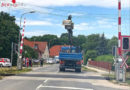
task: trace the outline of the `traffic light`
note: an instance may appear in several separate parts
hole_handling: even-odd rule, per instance
[[[129,38],[128,37],[124,37],[123,40],[123,49],[129,49]]]

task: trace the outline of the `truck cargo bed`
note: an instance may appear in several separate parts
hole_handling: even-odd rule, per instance
[[[76,61],[81,60],[82,60],[82,54],[80,53],[62,53],[62,51],[59,55],[59,59],[62,60],[78,60]]]

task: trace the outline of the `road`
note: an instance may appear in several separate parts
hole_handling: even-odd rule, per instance
[[[105,78],[98,73],[96,72],[90,72],[82,71],[81,73],[77,73],[73,71],[75,70],[68,70],[65,72],[59,72],[59,68],[58,70],[59,65],[57,64],[53,64],[55,65],[48,65],[43,67],[35,68],[34,67],[33,71],[27,73],[21,74],[15,76],[11,76],[7,77],[2,80],[0,80],[0,90],[130,90],[130,88],[126,86],[122,86],[110,83],[109,81],[105,80]]]

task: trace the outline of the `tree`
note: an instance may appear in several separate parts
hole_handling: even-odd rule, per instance
[[[104,33],[103,33],[99,41],[99,44],[96,48],[98,52],[98,55],[102,55],[107,54],[108,50],[107,52],[107,40],[104,35]]]
[[[90,50],[96,50],[97,46],[99,45],[100,35],[98,34],[93,34],[86,37],[86,42],[82,44],[82,46],[85,51]]]
[[[37,59],[38,57],[38,52],[36,51],[32,48],[28,46],[24,45],[24,49],[22,50],[24,50],[22,54],[23,56],[24,57],[33,58]]]
[[[109,40],[108,41],[107,46],[107,50],[109,54],[112,54],[112,48],[113,46],[117,46],[118,44],[118,38],[114,36],[115,37],[113,37]]]
[[[10,58],[11,54],[11,44],[12,42],[17,43],[18,43],[18,37],[20,28],[19,27],[15,22],[15,17],[14,16],[10,16],[9,14],[4,12],[0,12],[0,57],[6,58]],[[15,60],[14,60],[15,62],[17,61]]]
[[[55,44],[58,44],[54,42],[55,39],[55,41],[59,38],[55,35],[47,34],[46,35],[40,36],[34,36],[29,39],[31,41],[43,41],[48,42],[48,46],[50,46],[50,47]]]
[[[95,50],[88,50],[86,53],[86,57],[87,59],[91,58],[93,61],[97,56],[97,51]]]

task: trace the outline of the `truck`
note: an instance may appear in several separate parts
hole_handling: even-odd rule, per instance
[[[59,70],[61,71],[65,71],[65,69],[75,69],[75,72],[81,72],[81,68],[82,54],[79,47],[69,46],[64,46],[66,47],[61,47],[61,50],[59,54],[60,63]]]

